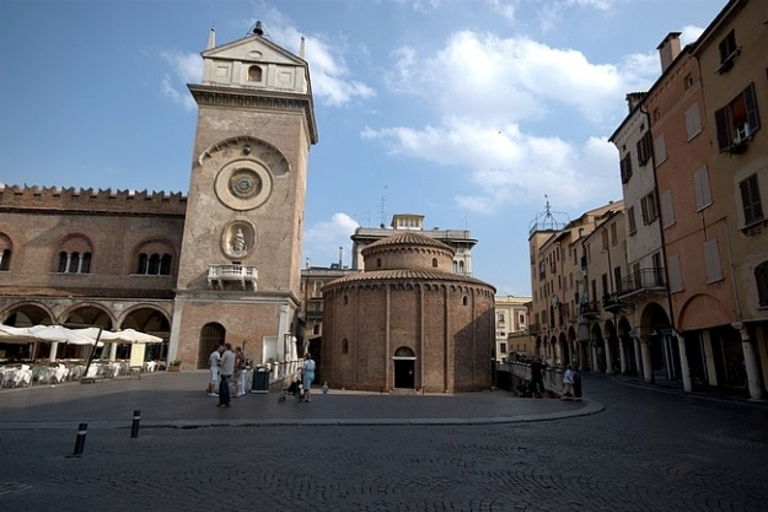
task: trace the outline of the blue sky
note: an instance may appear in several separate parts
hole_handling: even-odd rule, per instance
[[[327,265],[338,260],[338,246],[344,246],[344,264],[350,264],[350,236],[356,227],[389,224],[393,213],[424,214],[426,228],[469,229],[479,242],[473,253],[473,275],[495,286],[500,295],[530,296],[528,225],[544,209],[546,193],[553,209],[574,218],[589,209],[621,197],[617,150],[606,141],[627,113],[625,93],[647,89],[661,72],[656,47],[669,31],[682,31],[683,44],[694,41],[727,0],[184,0],[1,0],[0,5],[0,184],[187,192],[197,111],[184,84],[201,79],[201,58],[212,25],[219,45],[244,37],[255,21],[261,19],[269,39],[297,53],[301,35],[306,38],[320,141],[311,149],[304,252],[314,265]]]

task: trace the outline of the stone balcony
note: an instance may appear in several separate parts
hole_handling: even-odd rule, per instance
[[[207,278],[209,288],[214,289],[225,290],[228,283],[239,283],[242,290],[249,290],[249,282],[252,290],[257,291],[258,271],[256,267],[231,264],[221,264],[219,265],[210,265]]]

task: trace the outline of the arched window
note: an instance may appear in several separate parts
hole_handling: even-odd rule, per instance
[[[145,274],[147,273],[148,263],[148,258],[146,254],[143,253],[139,255],[138,263],[137,274]]]
[[[262,82],[262,70],[260,66],[253,65],[249,67],[248,72],[248,81],[253,82]]]
[[[343,299],[344,305],[347,305],[348,303],[348,296],[346,295],[344,295]]]
[[[432,261],[432,267],[437,268],[438,266],[438,260],[435,258],[433,258]]]
[[[160,256],[157,254],[152,254],[149,258],[148,268],[147,273],[150,275],[159,275],[159,270]]]
[[[135,252],[135,273],[141,275],[168,276],[172,274],[173,270],[173,257],[174,252],[172,246],[164,240],[160,239],[148,240],[136,247]]]
[[[12,251],[12,245],[10,240],[4,233],[0,233],[0,271],[8,271],[10,267]]]
[[[465,272],[465,266],[463,261],[459,261],[458,265],[459,273],[462,274]]]
[[[92,252],[92,246],[89,240],[85,236],[75,234],[66,238],[59,244],[58,253],[58,260],[56,263],[56,270],[58,273],[81,274],[87,274],[91,272]]]
[[[160,267],[159,271],[160,275],[170,275],[171,261],[171,256],[168,254],[164,254],[161,258],[160,263]]]
[[[86,252],[81,255],[79,252],[71,252],[61,251],[59,254],[59,258],[57,272],[61,273],[84,274],[90,273],[91,253]]]
[[[465,295],[462,299],[462,304],[465,306],[469,305],[468,304],[468,297],[466,296]]]
[[[0,253],[0,271],[5,271],[9,270],[10,266],[11,257],[11,253],[10,249],[3,249]]]
[[[377,268],[381,268],[382,264],[382,260],[379,258],[377,258],[376,262]]]
[[[349,342],[346,338],[342,340],[342,353],[346,354],[349,353]]]
[[[143,275],[170,275],[172,259],[171,255],[167,254],[160,255],[156,253],[149,255],[145,253],[140,253],[138,259],[137,273]]]

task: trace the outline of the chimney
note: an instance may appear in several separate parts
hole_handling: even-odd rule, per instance
[[[660,56],[661,68],[662,73],[664,73],[670,65],[681,52],[681,44],[679,38],[682,32],[670,32],[664,39],[657,48]]]
[[[636,107],[643,99],[646,94],[645,92],[631,92],[626,95],[626,100],[628,104],[629,111],[631,114]]]

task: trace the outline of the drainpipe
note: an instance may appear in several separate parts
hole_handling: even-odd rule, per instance
[[[673,332],[677,333],[675,314],[672,302],[669,284],[669,271],[667,261],[666,243],[661,217],[659,220],[659,227],[661,242],[661,250],[664,257],[664,263],[665,285],[669,313],[670,323]],[[692,387],[690,373],[684,337],[681,335],[677,336],[683,384],[685,392],[692,392]],[[658,207],[659,198],[657,169],[655,161],[655,152],[651,151],[651,162],[653,171],[654,187]],[[645,117],[648,124],[648,130],[651,131],[651,121],[649,113],[645,110],[645,106],[642,103],[639,110]]]

